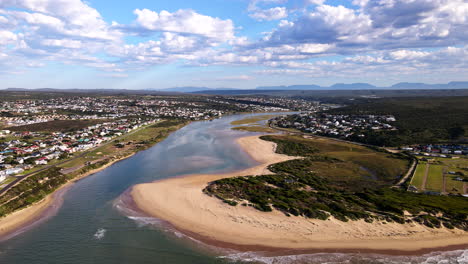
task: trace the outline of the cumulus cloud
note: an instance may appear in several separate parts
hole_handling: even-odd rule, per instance
[[[410,76],[416,74],[430,74],[436,72],[440,74],[448,74],[453,73],[468,74],[468,46],[463,47],[449,47],[429,52],[430,51],[413,50],[401,49],[393,51],[373,52],[367,55],[356,55],[333,61],[324,60],[320,60],[313,62],[305,62],[283,61],[274,63],[270,63],[271,69],[261,70],[256,72],[257,74],[272,75],[280,74],[295,75],[300,75],[317,78],[320,77],[339,77],[343,78],[370,77],[378,77],[393,78],[397,79],[402,76]]]
[[[248,15],[251,17],[257,20],[262,21],[266,21],[277,20],[288,17],[287,9],[284,7],[273,7],[275,8],[271,8],[264,10],[257,10],[250,14]]]
[[[266,21],[279,20],[288,17],[288,11],[286,7],[280,7],[280,6],[268,8],[262,8],[258,5],[269,5],[274,4],[285,3],[285,0],[251,0],[248,7],[249,16],[259,21]]]
[[[179,10],[173,13],[166,11],[157,12],[147,9],[136,9],[134,12],[137,17],[136,21],[143,29],[151,31],[169,32],[186,34],[203,36],[209,38],[226,41],[224,40],[234,39],[234,26],[232,20],[224,20],[204,15],[199,14],[192,10]]]

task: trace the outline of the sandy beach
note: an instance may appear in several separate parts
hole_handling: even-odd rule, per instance
[[[250,175],[258,175],[269,173],[267,167],[271,164],[294,158],[274,153],[275,143],[260,140],[258,136],[240,138],[238,142],[243,149],[257,161],[259,165],[245,170],[219,174],[187,175],[134,186],[130,192],[133,200],[138,208],[146,214],[167,221],[177,229],[208,243],[222,245],[233,248],[260,248],[264,250],[272,249],[324,251],[348,251],[352,250],[374,252],[428,252],[438,249],[468,248],[468,232],[460,230],[438,229],[432,229],[418,224],[376,223],[367,223],[362,220],[358,221],[342,222],[335,219],[324,220],[308,219],[301,217],[288,217],[278,211],[268,212],[261,212],[250,207],[239,206],[233,207],[203,193],[202,189],[210,182],[222,178]]]

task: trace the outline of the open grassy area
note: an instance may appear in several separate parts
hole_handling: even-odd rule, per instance
[[[419,163],[415,171],[412,179],[410,184],[416,187],[420,190],[424,188],[423,183],[426,171],[426,169],[427,163],[423,162],[419,162]]]
[[[242,126],[234,127],[231,129],[236,130],[252,132],[270,133],[274,133],[278,131],[275,130],[265,126],[253,125],[250,125],[246,126]]]
[[[441,192],[442,191],[443,183],[443,172],[444,166],[440,165],[432,165],[432,163],[429,167],[429,170],[426,185],[426,190]]]
[[[310,170],[331,180],[344,186],[351,185],[356,188],[370,187],[376,185],[387,185],[392,184],[405,174],[409,165],[409,160],[404,157],[398,155],[385,152],[376,151],[366,147],[322,138],[317,138],[305,139],[299,136],[289,136],[286,138],[288,145],[282,145],[284,141],[282,136],[265,137],[279,144],[278,151],[288,153],[299,156],[311,156],[316,157],[320,152],[320,156],[324,156],[334,160],[317,161],[311,164]]]
[[[244,125],[253,124],[257,123],[261,121],[268,120],[274,117],[279,116],[277,115],[256,115],[258,116],[249,117],[231,122],[231,125]]]
[[[305,158],[273,164],[269,168],[274,174],[268,175],[227,178],[211,182],[203,191],[208,195],[213,196],[232,206],[250,206],[258,210],[268,212],[274,209],[282,212],[288,216],[294,215],[326,220],[331,216],[342,221],[362,219],[368,222],[378,221],[404,223],[417,222],[433,228],[446,227],[468,230],[468,200],[464,197],[424,195],[388,188],[395,180],[395,174],[401,175],[408,167],[409,161],[405,156],[383,152],[350,144],[323,139],[305,139],[295,136],[263,136],[262,139],[277,142],[277,152],[293,156],[301,156]]]
[[[410,184],[415,186],[420,190],[424,190],[437,192],[451,194],[467,194],[464,189],[465,182],[460,180],[467,176],[468,176],[468,158],[462,156],[454,159],[450,158],[442,158],[438,157],[432,158],[427,162],[423,157],[419,157],[420,160]],[[427,175],[426,185],[422,186],[426,171],[426,166],[429,162],[429,169]],[[445,191],[444,188],[444,179],[445,181]]]

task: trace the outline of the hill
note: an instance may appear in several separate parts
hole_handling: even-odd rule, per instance
[[[468,96],[462,96],[460,97],[430,97],[408,98],[387,98],[368,100],[362,100],[346,107],[330,110],[329,113],[336,114],[355,114],[360,115],[365,114],[388,115],[394,115],[397,121],[393,124],[399,129],[396,131],[365,131],[365,138],[353,138],[353,140],[375,145],[395,146],[418,143],[457,142],[466,141],[465,137],[468,136]]]

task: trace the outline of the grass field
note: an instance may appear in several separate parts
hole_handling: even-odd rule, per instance
[[[440,165],[433,165],[431,164],[429,168],[425,190],[441,192],[443,188],[443,172],[444,166]]]
[[[415,171],[414,175],[410,184],[416,187],[420,190],[423,189],[423,183],[426,171],[427,162],[419,162],[419,163]]]
[[[376,151],[369,148],[348,143],[321,138],[315,138],[307,139],[297,136],[287,136],[287,140],[298,145],[307,146],[309,150],[320,154],[316,156],[310,166],[304,166],[304,170],[313,172],[334,182],[341,186],[346,186],[348,185],[354,189],[359,189],[365,187],[372,187],[380,185],[388,185],[392,184],[405,174],[408,168],[409,164],[408,160],[389,153]],[[286,138],[279,136],[272,136],[273,139]],[[300,156],[304,153],[296,153]],[[292,144],[290,148],[295,148]]]
[[[456,159],[435,157],[429,161],[429,169],[427,175],[427,180],[425,186],[422,186],[426,172],[426,161],[420,161],[417,167],[410,184],[416,187],[420,190],[423,190],[454,194],[467,194],[464,190],[464,182],[456,179],[461,176],[448,173],[460,173],[466,175],[468,174],[468,158],[462,157]],[[445,191],[444,188],[444,176],[445,178]]]

